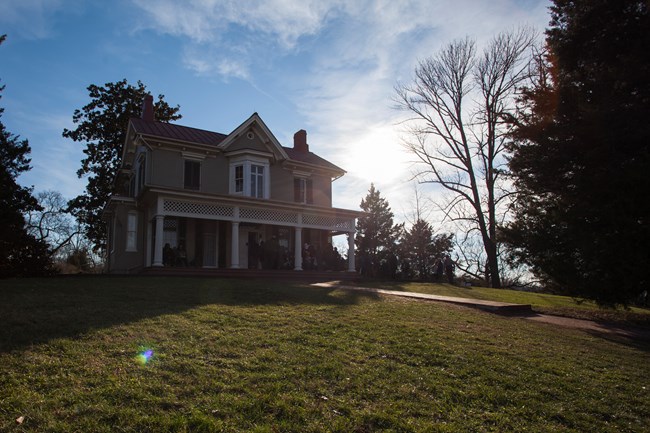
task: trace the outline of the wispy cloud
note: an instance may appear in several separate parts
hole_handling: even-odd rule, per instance
[[[307,117],[316,134],[314,139],[329,145],[325,155],[348,170],[348,178],[335,185],[335,196],[351,194],[355,184],[358,189],[356,207],[372,181],[389,200],[396,215],[406,213],[413,194],[411,157],[402,148],[402,133],[400,123],[406,114],[393,109],[394,87],[398,81],[410,81],[417,61],[433,54],[444,44],[467,35],[476,38],[480,44],[501,31],[523,24],[543,26],[546,21],[546,1],[530,1],[525,4],[506,0],[488,2],[476,1],[457,2],[447,1],[373,2],[364,9],[338,22],[337,35],[320,53],[307,76],[304,93],[296,96],[297,106]],[[434,195],[440,192],[430,186],[423,190]]]
[[[245,81],[251,81],[252,77],[249,68],[248,57],[220,55],[207,48],[202,50],[195,47],[188,47],[183,54],[183,63],[185,67],[193,72],[198,76],[221,76],[224,81],[228,81],[231,78],[241,79]]]
[[[63,6],[63,0],[22,0],[18,1],[0,1],[0,24],[3,27],[11,27],[13,33],[17,33],[22,37],[29,39],[42,39],[50,36],[52,31],[53,26],[51,18],[53,14]]]
[[[152,2],[145,0],[134,0],[135,4],[147,13],[153,22],[143,25],[152,27],[162,32],[188,37],[197,43],[214,42],[223,37],[224,33],[236,27],[273,38],[278,45],[285,48],[293,48],[300,37],[317,33],[323,26],[328,16],[344,5],[344,1],[292,0],[256,0],[243,3],[236,0],[192,0],[181,2],[166,0]]]
[[[429,0],[362,0],[351,2],[335,0],[260,0],[244,3],[234,0],[194,0],[186,2],[134,0],[150,21],[145,26],[156,31],[188,38],[188,43],[183,59],[187,68],[198,74],[243,79],[259,87],[260,75],[267,73],[269,53],[273,53],[271,67],[276,75],[289,77],[283,87],[290,95],[301,117],[307,121],[310,143],[316,143],[319,154],[348,170],[348,175],[335,183],[335,195],[341,197],[336,204],[356,207],[372,181],[394,202],[394,209],[402,208],[412,195],[409,164],[411,157],[402,150],[399,123],[404,114],[393,109],[394,86],[400,81],[410,81],[417,61],[435,53],[444,43],[468,35],[477,39],[480,44],[500,31],[523,24],[543,27],[547,21],[548,0],[495,0],[491,2],[480,0],[445,0],[433,2]],[[299,73],[292,70],[299,55],[302,62]]]

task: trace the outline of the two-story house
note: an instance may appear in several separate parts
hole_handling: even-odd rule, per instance
[[[345,269],[355,271],[354,252],[355,220],[362,212],[332,207],[332,182],[344,175],[345,171],[310,151],[305,130],[295,133],[293,147],[282,146],[256,112],[228,135],[154,120],[153,97],[146,96],[141,117],[130,119],[115,193],[110,199],[104,211],[104,218],[108,225],[107,262],[109,273],[133,273],[150,267],[187,266],[210,268],[257,268],[302,270],[305,257],[309,257],[310,266],[333,266],[332,236],[348,234],[349,254]]]

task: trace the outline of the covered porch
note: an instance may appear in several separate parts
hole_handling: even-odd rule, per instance
[[[226,199],[217,201],[208,201],[160,194],[149,211],[145,243],[146,247],[145,268],[179,267],[216,269],[301,270],[336,271],[341,270],[355,272],[354,242],[355,220],[360,212],[329,208],[302,207],[270,202]],[[333,237],[347,234],[348,258],[344,263],[333,242]]]

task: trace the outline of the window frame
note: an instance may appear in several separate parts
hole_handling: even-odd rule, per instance
[[[294,202],[304,204],[313,204],[313,180],[309,178],[301,176],[295,176],[294,179]]]
[[[126,233],[126,237],[125,252],[137,252],[138,221],[138,215],[137,211],[128,211],[127,216]]]
[[[239,195],[245,197],[264,199],[270,199],[270,179],[271,173],[269,159],[255,156],[249,154],[230,159],[229,190],[230,195]],[[255,175],[256,186],[252,187],[251,182]],[[256,170],[255,174],[253,167],[261,168],[261,173]],[[243,175],[242,179],[238,177],[239,169]],[[261,186],[262,192],[258,191]]]
[[[244,164],[239,164],[234,167],[235,172],[234,177],[234,192],[238,194],[243,194],[244,192],[245,177],[244,172]]]
[[[146,173],[146,160],[147,162],[146,152],[143,152],[138,158],[138,164],[137,168],[136,177],[135,196],[139,195],[143,190],[145,185]]]
[[[255,164],[250,164],[250,197],[259,198],[265,198],[265,170],[263,165]]]
[[[183,188],[187,190],[196,191],[200,191],[201,187],[201,181],[202,161],[194,159],[184,158],[183,183]],[[188,179],[188,164],[193,164],[196,168],[195,170],[191,170],[189,174],[190,177]],[[193,183],[196,182],[196,185]]]

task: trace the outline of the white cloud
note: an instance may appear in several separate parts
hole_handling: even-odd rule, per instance
[[[235,59],[234,56],[228,57],[223,55],[219,56],[208,50],[202,51],[195,48],[191,48],[186,50],[183,56],[183,62],[186,68],[192,71],[199,76],[209,76],[220,75],[226,82],[231,78],[236,78],[248,81],[252,80],[248,65],[241,59]]]
[[[135,4],[145,12],[145,18],[140,19],[139,29],[153,29],[159,32],[187,38],[189,42],[183,57],[185,66],[199,75],[220,75],[227,80],[232,77],[250,81],[252,77],[249,71],[249,64],[263,51],[270,52],[289,53],[295,49],[301,37],[314,35],[324,26],[328,19],[336,14],[342,3],[338,2],[279,0],[261,0],[244,3],[228,0],[192,0],[184,2],[169,0],[154,2],[143,0],[133,0]]]
[[[143,23],[143,27],[152,27],[162,32],[188,37],[197,43],[216,42],[231,26],[237,26],[255,33],[260,33],[274,38],[276,43],[285,48],[293,48],[300,37],[317,33],[322,27],[328,16],[344,5],[343,1],[293,0],[260,0],[245,2],[234,0],[192,0],[181,2],[166,0],[152,2],[145,0],[134,0],[135,4],[150,15],[153,22],[149,24]]]
[[[410,82],[417,61],[435,53],[443,44],[468,35],[477,39],[479,47],[498,32],[524,24],[530,24],[542,28],[546,25],[548,0],[460,0],[431,1],[427,0],[359,0],[355,2],[306,0],[258,0],[244,3],[234,0],[192,0],[187,2],[134,0],[152,21],[145,26],[158,31],[189,38],[189,46],[184,57],[185,65],[197,74],[239,78],[254,83],[260,81],[258,73],[268,73],[269,68],[279,77],[290,71],[282,85],[307,123],[310,142],[317,153],[349,171],[346,177],[334,183],[335,205],[356,208],[371,182],[375,183],[396,210],[407,208],[412,196],[408,156],[401,148],[399,122],[404,114],[392,109],[393,87],[400,81]],[[305,72],[295,73],[293,61],[298,54],[304,63],[299,66]]]
[[[347,170],[350,182],[342,181],[335,185],[335,194],[354,194],[353,185],[357,185],[356,200],[341,200],[357,207],[372,181],[388,200],[400,221],[408,213],[413,194],[409,161],[412,157],[402,150],[399,124],[405,114],[393,109],[394,86],[400,81],[410,82],[416,61],[436,52],[443,44],[468,35],[477,39],[480,44],[499,32],[524,24],[542,25],[547,22],[546,9],[547,1],[529,2],[529,10],[513,1],[502,0],[493,2],[476,1],[446,2],[424,1],[403,2],[384,1],[368,4],[354,15],[338,23],[337,36],[318,56],[303,86],[308,90],[294,96],[300,110],[305,113],[318,141],[330,144],[324,155]],[[428,194],[439,194],[428,187]]]

